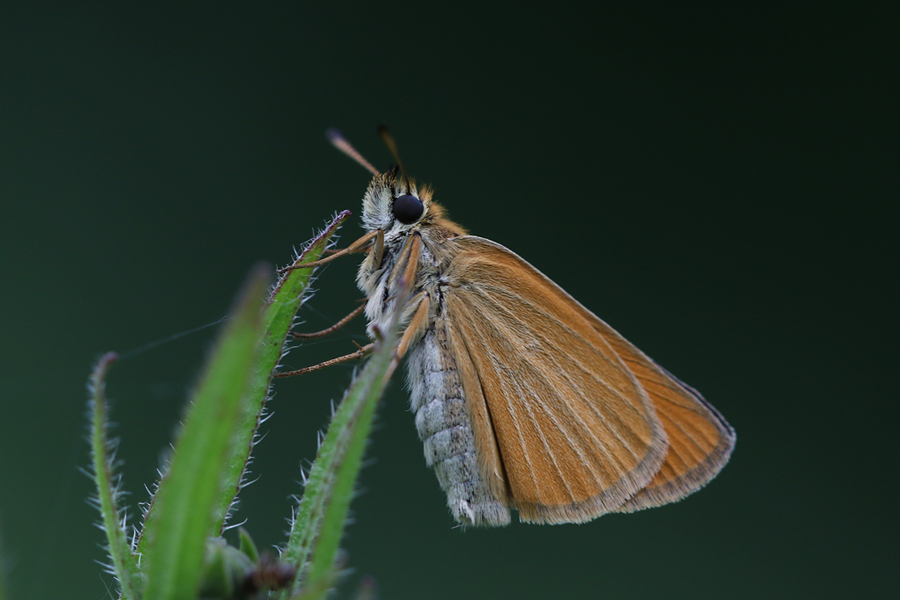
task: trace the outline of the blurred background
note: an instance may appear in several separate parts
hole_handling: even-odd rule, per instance
[[[114,584],[95,561],[104,559],[86,477],[85,382],[92,362],[105,350],[136,351],[112,369],[109,384],[131,510],[143,501],[216,329],[211,327],[149,349],[147,345],[220,319],[250,267],[259,259],[281,265],[337,210],[353,210],[342,241],[355,240],[368,173],[328,146],[323,131],[335,125],[380,169],[392,162],[375,131],[379,122],[390,125],[410,174],[432,185],[453,218],[474,232],[515,250],[679,377],[701,390],[738,430],[733,461],[707,488],[679,504],[631,515],[612,515],[581,526],[526,526],[464,532],[455,528],[434,474],[426,468],[403,387],[395,380],[382,405],[345,542],[349,572],[339,594],[348,598],[365,574],[376,577],[381,598],[876,598],[897,591],[896,377],[897,200],[899,179],[897,7],[803,3],[603,7],[580,4],[266,2],[248,7],[134,3],[5,3],[0,10],[0,182],[3,291],[0,345],[0,534],[13,598],[114,598]],[[236,514],[263,548],[282,543],[300,471],[315,455],[316,435],[351,376],[349,365],[277,383],[248,487]],[[316,295],[302,313],[308,331],[328,326],[356,306],[355,258],[320,271]],[[354,350],[364,331],[361,320],[344,333],[293,351],[285,363],[294,368]]]

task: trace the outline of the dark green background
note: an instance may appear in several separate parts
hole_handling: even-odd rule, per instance
[[[664,8],[647,4],[608,10],[582,4],[378,3],[351,5],[287,2],[249,8],[34,2],[0,9],[0,180],[3,292],[0,530],[15,598],[104,598],[112,584],[94,561],[102,557],[89,480],[76,470],[86,464],[84,383],[93,360],[104,350],[126,351],[220,318],[251,265],[259,259],[281,264],[337,209],[354,210],[344,242],[360,234],[358,211],[369,175],[327,145],[324,128],[337,125],[381,169],[392,161],[374,132],[379,122],[391,125],[410,173],[429,183],[459,223],[516,251],[713,402],[739,431],[732,462],[708,488],[680,504],[628,516],[610,516],[582,526],[455,530],[434,475],[425,466],[402,385],[394,382],[382,407],[345,544],[352,573],[343,587],[344,598],[364,573],[376,576],[383,598],[876,598],[897,590],[896,429],[898,410],[894,340],[898,182],[897,13],[796,2],[725,9],[714,3]],[[209,329],[121,361],[109,382],[131,505],[142,501],[215,330]],[[245,491],[238,514],[262,547],[281,543],[300,466],[314,456],[316,434],[349,378],[349,366],[278,384],[252,473],[261,479]],[[354,258],[322,271],[315,299],[303,313],[309,330],[327,325],[355,307]],[[361,322],[351,332],[291,353],[287,364],[297,366],[353,350]]]

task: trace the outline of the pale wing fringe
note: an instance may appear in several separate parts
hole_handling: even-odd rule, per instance
[[[699,392],[676,378],[663,368],[641,353],[661,374],[679,386],[679,396],[694,405],[687,409],[693,411],[706,421],[714,426],[718,434],[718,438],[711,450],[704,450],[697,441],[695,436],[685,433],[688,439],[693,442],[695,450],[706,457],[699,461],[686,461],[683,455],[691,449],[680,442],[683,440],[677,436],[669,436],[676,438],[676,445],[670,447],[670,452],[656,477],[647,487],[617,509],[621,512],[629,512],[656,507],[680,500],[702,488],[718,474],[727,463],[733,451],[736,441],[735,431],[716,409],[706,401]],[[661,397],[656,400],[664,427],[669,431],[677,427],[683,431],[682,427],[669,416],[669,409],[663,402],[668,402],[683,409],[676,401]],[[686,471],[681,473],[672,466],[673,459],[681,460],[685,465],[693,465]]]
[[[637,348],[606,323],[588,311],[583,309],[591,319],[595,329],[605,337],[647,390],[669,437],[670,446],[664,464],[648,486],[619,508],[620,513],[655,507],[680,500],[700,489],[715,477],[728,462],[736,441],[735,431],[715,408],[707,402],[698,391],[681,381]]]

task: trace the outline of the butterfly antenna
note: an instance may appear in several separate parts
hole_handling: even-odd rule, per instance
[[[382,124],[377,128],[380,136],[386,145],[396,161],[406,183],[408,193],[411,189],[410,182],[402,162],[400,158],[396,143],[393,137],[385,125]]]
[[[326,131],[326,135],[331,143],[338,149],[347,155],[374,175],[381,174],[350,144],[336,128],[330,128]]]

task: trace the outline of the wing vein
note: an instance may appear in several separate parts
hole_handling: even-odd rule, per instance
[[[635,459],[639,461],[639,457],[632,446],[636,440],[626,441],[621,435],[622,430],[633,434],[632,430],[626,425],[615,411],[602,411],[600,405],[595,398],[588,398],[580,387],[568,373],[565,367],[558,362],[555,355],[550,353],[540,358],[544,360],[550,359],[568,383],[570,388],[582,399],[584,403],[604,424],[610,432]],[[611,394],[620,400],[640,417],[644,417],[632,401],[603,379],[597,376],[593,370],[587,368],[576,355],[570,355],[571,362],[583,373],[599,384]],[[497,312],[505,314],[508,320],[517,321],[515,314],[502,303],[489,295],[485,295],[483,300],[492,305]],[[550,340],[543,332],[529,329],[530,336],[537,338],[548,348],[554,348],[558,343]],[[603,445],[604,450],[608,450],[593,433],[591,429],[580,423],[585,430],[589,432],[598,444]],[[589,347],[594,347],[580,335],[575,336]],[[608,358],[601,353],[594,353],[608,362]],[[569,412],[574,415],[569,405],[562,403]],[[574,333],[571,328],[565,327],[567,332]],[[525,354],[526,359],[532,359],[531,355]],[[554,320],[558,324],[562,323],[558,320]]]

